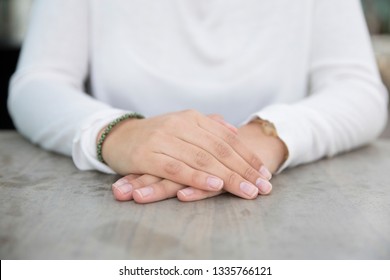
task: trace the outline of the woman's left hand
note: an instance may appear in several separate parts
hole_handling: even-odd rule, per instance
[[[225,191],[223,190],[215,192],[211,191],[206,191],[185,186],[172,181],[147,174],[141,175],[131,174],[120,179],[112,185],[113,193],[116,199],[122,201],[134,200],[139,203],[148,203],[163,200],[168,198],[177,197],[182,201],[195,201],[219,195]],[[282,163],[288,153],[284,144],[280,139],[272,136],[268,136],[264,134],[259,124],[255,122],[252,122],[238,129],[238,134],[242,141],[261,158],[265,166],[273,173],[275,172]],[[272,186],[268,181],[264,181],[264,191],[259,187],[259,194],[267,194],[271,192]]]

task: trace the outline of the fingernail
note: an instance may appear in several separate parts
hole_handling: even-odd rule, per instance
[[[246,182],[242,182],[241,184],[240,182],[240,187],[241,191],[247,195],[252,198],[253,197],[258,193],[258,188],[251,184]]]
[[[185,196],[191,196],[194,192],[195,191],[191,188],[186,188],[179,191],[180,192]]]
[[[143,198],[144,198],[150,195],[154,192],[153,188],[149,186],[145,187],[144,187],[136,190],[137,193]]]
[[[272,188],[272,186],[270,182],[261,178],[258,178],[256,182],[257,187],[258,187],[261,194],[267,194],[271,192]]]
[[[208,177],[207,180],[207,185],[211,188],[215,190],[220,190],[223,186],[223,181],[221,179],[214,177]]]
[[[127,179],[123,178],[121,178],[112,185],[114,187],[120,192],[123,194],[126,194],[132,191],[133,188],[131,184],[128,183]]]
[[[272,173],[263,165],[262,165],[259,171],[259,172],[265,179],[270,180],[272,177]]]

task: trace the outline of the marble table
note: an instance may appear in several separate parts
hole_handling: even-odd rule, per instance
[[[175,199],[141,206],[133,202],[116,202],[111,194],[110,185],[118,176],[101,174],[97,172],[81,172],[75,168],[70,158],[44,151],[31,144],[14,131],[1,131],[0,139],[0,259],[7,259],[390,259],[390,139],[380,139],[370,145],[346,154],[288,170],[272,179],[274,190],[272,195],[248,201],[227,194],[198,202],[183,203]]]

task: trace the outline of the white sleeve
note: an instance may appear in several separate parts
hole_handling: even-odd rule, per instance
[[[108,167],[98,162],[96,158],[96,152],[91,150],[93,146],[86,147],[96,140],[97,133],[103,126],[123,112],[96,100],[84,92],[84,83],[88,73],[88,37],[88,0],[36,0],[32,9],[29,30],[23,46],[17,69],[10,82],[10,94],[8,104],[9,110],[18,131],[30,140],[46,149],[69,155],[73,154],[74,163],[81,169],[96,169],[106,172],[113,172]]]
[[[316,160],[325,156],[332,156],[340,152],[349,150],[367,143],[376,138],[384,128],[387,118],[387,106],[388,96],[378,72],[359,0],[318,0],[313,2],[313,20],[311,48],[309,71],[309,97],[293,104],[278,104],[267,107],[256,114],[258,117],[272,121],[276,126],[279,136],[286,144],[289,150],[289,157],[278,172],[289,166],[294,166]]]

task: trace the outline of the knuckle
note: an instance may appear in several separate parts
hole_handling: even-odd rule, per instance
[[[255,177],[256,176],[256,172],[252,167],[248,167],[245,171],[244,174],[244,178],[249,180]]]
[[[225,140],[229,145],[233,146],[237,145],[239,141],[238,137],[234,134],[230,132],[225,135]]]
[[[164,182],[165,181],[161,181],[152,185],[155,185],[153,186],[156,191],[160,194],[161,198],[167,198],[169,196],[168,189]]]
[[[198,113],[196,110],[192,109],[186,109],[188,110],[184,110],[183,113],[186,115],[192,116],[196,116]]]
[[[201,150],[197,152],[196,153],[195,158],[195,162],[197,166],[202,167],[207,166],[211,160],[211,158],[205,151]]]
[[[231,151],[227,145],[222,142],[218,141],[215,145],[216,149],[216,153],[219,158],[225,158],[230,156],[231,155]]]
[[[172,175],[174,176],[179,174],[182,168],[181,163],[175,160],[170,160],[169,162],[165,164],[164,169],[164,171],[170,175]]]
[[[227,180],[227,184],[230,186],[233,186],[238,180],[238,176],[235,172],[231,172],[228,176]]]
[[[141,178],[143,176],[141,176],[135,179],[131,182],[134,188],[138,188],[146,186],[146,185],[145,181]]]
[[[262,164],[262,162],[256,155],[252,155],[249,163],[250,163],[251,166],[256,169],[259,169]]]
[[[200,178],[198,177],[200,177],[198,172],[193,172],[191,176],[191,185],[192,187],[200,185],[199,184]]]
[[[189,121],[187,120],[197,121],[199,118],[201,114],[197,111],[193,109],[188,109],[181,112],[181,120],[187,119],[185,120]]]

